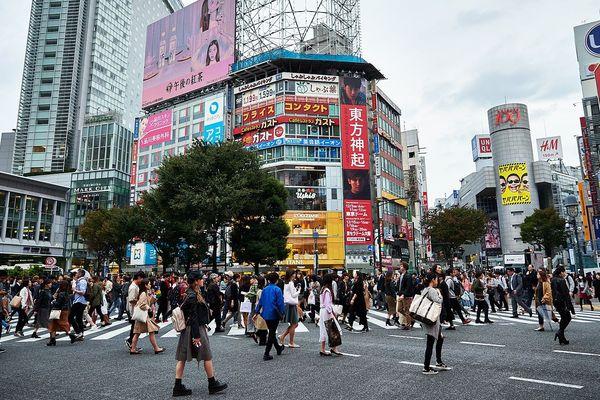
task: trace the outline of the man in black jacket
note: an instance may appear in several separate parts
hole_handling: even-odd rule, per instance
[[[206,299],[210,307],[211,313],[212,318],[214,318],[216,326],[215,332],[225,332],[221,325],[222,317],[221,311],[223,306],[223,295],[219,288],[219,284],[220,278],[218,274],[212,273],[210,276],[210,282],[208,285],[206,292]]]
[[[407,272],[408,268],[407,264],[403,262],[400,268],[401,275],[398,280],[398,305],[399,311],[403,316],[402,330],[410,330],[415,323],[409,313],[410,306],[414,297],[415,285],[412,275]]]

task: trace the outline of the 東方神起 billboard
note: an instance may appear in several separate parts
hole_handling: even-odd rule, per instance
[[[502,205],[530,204],[531,200],[528,171],[526,163],[510,163],[510,164],[499,165],[499,182],[502,199]]]
[[[366,81],[360,78],[350,77],[340,77],[340,119],[342,146],[342,159],[344,223],[345,245],[368,245],[373,244],[373,228],[371,198],[369,170],[370,169],[368,127],[366,99]]]
[[[234,61],[235,7],[235,0],[200,0],[148,26],[147,30],[142,99],[142,107],[147,107],[182,95],[218,82],[227,78],[230,66]]]

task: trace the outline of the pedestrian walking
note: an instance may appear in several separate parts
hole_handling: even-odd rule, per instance
[[[354,271],[354,278],[351,292],[352,294],[350,302],[350,312],[346,329],[353,332],[353,324],[357,316],[359,318],[359,322],[363,327],[360,332],[369,332],[369,328],[366,316],[367,314],[367,305],[365,299],[365,287],[363,274],[357,271]]]
[[[5,286],[0,287],[0,339],[1,339],[3,329],[8,335],[10,328],[10,324],[6,320],[9,314],[8,307],[9,309],[8,293]],[[0,347],[0,353],[4,353],[6,350]]]
[[[18,337],[24,337],[23,333],[23,329],[27,322],[29,318],[29,313],[33,308],[34,302],[32,294],[30,288],[31,284],[28,279],[23,279],[19,293],[17,298],[16,295],[11,302],[12,307],[17,310],[18,314],[18,321],[16,326],[14,335]]]
[[[532,312],[531,308],[526,305],[523,299],[523,289],[524,291],[523,283],[523,279],[520,274],[515,273],[514,268],[507,268],[507,273],[509,277],[508,282],[508,288],[510,295],[511,299],[512,311],[512,318],[518,318],[518,304],[527,312],[528,312],[530,317],[532,316]]]
[[[145,320],[134,320],[134,335],[132,340],[130,354],[135,355],[141,354],[141,350],[137,346],[140,334],[147,333],[155,354],[163,353],[165,349],[158,346],[156,339],[156,334],[159,330],[159,326],[155,322],[154,318],[150,314],[151,307],[155,301],[153,297],[150,295],[151,287],[149,280],[143,279],[139,286],[139,296],[134,308],[141,310],[141,314],[145,315]]]
[[[565,279],[567,275],[563,266],[558,266],[553,273],[553,277],[551,283],[553,302],[555,308],[560,315],[559,330],[555,335],[554,340],[558,339],[560,345],[568,345],[569,343],[565,336],[565,331],[571,320],[571,313],[575,315],[573,304],[570,296],[568,284]]]
[[[285,347],[276,340],[277,327],[285,312],[285,306],[281,289],[277,285],[279,278],[278,273],[272,272],[267,277],[269,284],[262,290],[260,298],[256,306],[255,311],[256,316],[260,315],[265,320],[268,330],[268,335],[263,360],[268,361],[274,358],[269,354],[274,345],[277,355],[281,355]]]
[[[438,318],[433,325],[422,324],[426,331],[426,345],[424,365],[422,373],[426,375],[434,375],[438,373],[438,370],[450,370],[452,369],[442,362],[442,350],[444,341],[444,337],[441,331],[441,321],[439,317]],[[443,313],[443,298],[438,286],[439,275],[433,272],[430,272],[426,275],[424,283],[426,286],[421,293],[421,295],[427,297],[429,300],[442,306],[442,311],[440,317]],[[435,369],[430,367],[434,344],[435,344],[436,361],[436,365]]]
[[[262,316],[256,313],[256,305],[253,308],[253,313],[252,318],[256,331],[255,335],[258,337],[258,342],[259,346],[265,346],[267,341],[268,329],[266,322]],[[262,276],[257,277],[257,285],[256,304],[260,301],[261,296],[266,283],[266,279]]]
[[[206,375],[208,379],[208,388],[209,394],[215,394],[223,391],[229,386],[225,383],[221,383],[215,378],[212,353],[206,328],[210,320],[210,310],[201,292],[204,285],[203,275],[196,271],[192,271],[187,278],[188,286],[181,306],[186,322],[186,326],[180,335],[176,352],[176,360],[175,383],[173,389],[173,397],[192,395],[192,391],[188,389],[182,384],[182,380],[184,372],[185,364],[195,359],[199,362],[203,362]]]
[[[333,290],[332,286],[333,278],[332,274],[328,274],[323,277],[322,288],[320,295],[320,316],[319,320],[320,350],[320,356],[330,356],[333,354],[339,356],[343,354],[337,350],[341,343],[341,330],[337,321],[337,318],[333,310]],[[326,344],[329,344],[330,350],[328,353],[326,350]]]
[[[386,326],[393,326],[397,318],[397,297],[396,282],[394,282],[394,276],[393,272],[389,271],[385,275],[384,279],[383,292],[385,296],[385,301],[387,309],[387,313]]]
[[[539,327],[534,330],[542,333],[545,330],[544,325],[544,320],[549,318],[552,312],[552,310],[548,307],[552,307],[553,301],[551,285],[546,272],[544,268],[540,268],[537,273],[536,281],[537,283],[534,292],[534,303],[538,317]]]
[[[399,310],[403,317],[402,328],[404,330],[408,330],[412,329],[414,322],[409,312],[410,306],[412,302],[415,291],[415,283],[412,275],[408,273],[408,266],[404,261],[400,268],[400,275],[398,281],[398,302]]]
[[[483,280],[485,279],[483,271],[477,271],[475,274],[475,278],[472,285],[472,289],[474,294],[477,311],[476,319],[475,323],[481,324],[486,323],[490,324],[494,322],[489,319],[489,308],[485,298],[485,293],[487,289],[487,282]],[[481,321],[480,317],[482,309],[484,312],[484,319],[485,320]]]
[[[50,290],[52,282],[49,280],[45,280],[42,285],[41,289],[39,290],[37,298],[34,303],[34,310],[36,314],[36,318],[34,326],[34,330],[31,336],[33,338],[40,338],[37,333],[40,327],[43,328],[48,328],[50,311],[51,307],[51,303],[53,298]]]
[[[56,335],[58,331],[63,331],[71,338],[71,344],[78,340],[77,339],[76,335],[70,331],[69,315],[70,305],[70,286],[67,280],[61,280],[57,292],[53,295],[53,299],[51,303],[51,309],[54,311],[60,311],[59,318],[51,319],[48,325],[48,329],[50,336],[47,346],[56,346]]]
[[[583,304],[589,304],[592,312],[594,309],[591,300],[593,298],[593,294],[592,287],[593,289],[592,279],[590,273],[586,276],[579,276],[577,283],[579,303],[580,307],[580,311],[583,311]]]
[[[139,293],[141,284],[145,276],[143,272],[137,272],[134,276],[128,287],[127,302],[127,309],[128,321],[130,324],[130,334],[128,338],[125,342],[128,349],[135,352],[143,350],[131,346],[133,342],[135,322],[132,318],[134,308],[139,298]]]
[[[285,346],[285,340],[288,335],[289,337],[289,343],[288,347],[293,348],[299,348],[300,346],[295,343],[295,331],[299,322],[298,303],[299,291],[295,284],[294,279],[295,273],[288,269],[285,276],[285,284],[283,293],[285,306],[284,323],[290,324],[278,339],[281,345]]]
[[[83,317],[84,312],[88,304],[88,300],[86,299],[86,295],[88,287],[88,283],[85,277],[85,272],[83,269],[79,269],[76,273],[74,282],[73,283],[73,302],[69,316],[70,318],[70,322],[77,340],[82,341],[83,339],[84,326]]]
[[[239,313],[239,297],[240,295],[239,290],[239,286],[240,274],[234,274],[226,288],[225,293],[225,299],[227,306],[227,315],[224,319],[222,326],[224,330],[228,321],[232,318],[234,318],[234,322],[236,322],[239,329],[243,328],[241,319]]]
[[[213,319],[214,317],[216,327],[214,332],[224,332],[224,329],[222,328],[221,313],[223,306],[223,294],[220,290],[219,284],[220,278],[218,274],[212,273],[209,277],[209,283],[207,287],[206,294],[206,299],[209,306],[211,310],[211,315]]]

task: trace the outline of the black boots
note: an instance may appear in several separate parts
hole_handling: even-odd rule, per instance
[[[222,383],[217,380],[213,377],[208,379],[208,386],[209,394],[215,394],[221,392],[227,388],[229,386],[225,383]]]
[[[55,337],[51,337],[47,343],[46,345],[49,346],[56,346],[56,339]]]
[[[77,341],[77,336],[73,333],[69,333],[69,337],[72,345],[74,343]]]
[[[173,388],[173,397],[187,396],[192,394],[192,390],[188,389],[181,383],[181,379],[175,379],[175,384]]]

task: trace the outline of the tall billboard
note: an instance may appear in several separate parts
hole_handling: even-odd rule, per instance
[[[536,141],[538,156],[538,160],[543,161],[556,160],[563,159],[563,152],[561,140],[560,135],[555,137],[543,138],[538,138]]]
[[[342,155],[343,195],[345,245],[373,245],[373,227],[371,203],[369,146],[366,98],[366,81],[360,78],[350,77],[341,77],[340,82],[340,95]]]
[[[504,164],[499,166],[499,181],[502,200],[502,205],[530,204],[531,200],[529,180],[527,165],[526,163],[511,163],[509,164]]]
[[[172,116],[173,112],[172,109],[165,110],[140,119],[139,126],[139,147],[142,148],[172,140]]]
[[[575,45],[580,71],[580,79],[582,80],[590,79],[594,77],[595,64],[600,63],[600,21],[596,21],[574,27]]]
[[[143,108],[171,99],[226,79],[230,65],[234,62],[235,0],[200,0],[148,26],[147,30],[142,103]]]

